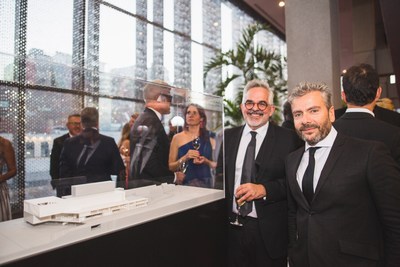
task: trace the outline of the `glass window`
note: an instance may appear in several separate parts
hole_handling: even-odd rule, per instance
[[[73,1],[67,0],[54,1],[48,0],[33,0],[28,2],[27,33],[26,49],[27,51],[26,74],[27,83],[66,88],[71,88],[71,74],[72,54],[72,46],[73,42],[72,38]]]
[[[3,1],[0,6],[0,23],[1,27],[0,32],[0,79],[11,81],[13,80],[14,60],[14,47],[15,39],[14,35],[15,27],[15,1]]]
[[[99,59],[101,67],[101,71],[126,76],[135,77],[136,47],[136,19],[133,17],[118,11],[107,6],[101,5],[100,10],[99,53]]]
[[[86,106],[98,107],[100,114],[100,130],[118,141],[123,127],[134,113],[144,109],[143,88],[148,80],[161,79],[173,86],[171,113],[162,117],[164,128],[169,133],[169,122],[174,119],[182,123],[184,108],[188,103],[195,102],[203,107],[207,116],[207,127],[213,136],[222,130],[222,103],[210,96],[206,98],[202,92],[212,94],[221,75],[233,70],[212,71],[203,85],[203,67],[219,50],[228,51],[241,35],[241,30],[255,21],[230,2],[217,0],[208,1],[164,0],[139,1],[123,0],[98,1],[48,0],[31,0],[27,1],[1,1],[0,8],[0,98],[1,133],[12,139],[17,155],[17,168],[22,171],[14,178],[9,180],[13,211],[20,217],[24,199],[54,195],[49,174],[50,154],[54,139],[68,132],[66,125],[68,115],[79,112]],[[265,42],[285,56],[286,52],[285,43],[274,35],[259,36],[259,42]],[[22,16],[19,29],[14,22],[19,20],[19,12]],[[233,88],[228,90],[226,95],[234,95]],[[16,73],[26,74],[15,80]],[[21,64],[14,64],[17,60],[21,58]],[[13,87],[6,81],[14,81]]]

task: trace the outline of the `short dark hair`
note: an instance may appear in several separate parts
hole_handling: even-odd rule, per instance
[[[343,76],[342,84],[344,92],[346,96],[346,101],[351,104],[359,106],[363,106],[370,103],[374,101],[377,91],[379,87],[379,76],[375,69],[371,65],[367,64],[362,64],[350,67]]]
[[[68,116],[68,120],[72,117],[79,117],[80,119],[81,115],[78,113],[73,113],[75,114],[71,114]]]
[[[81,113],[81,123],[83,127],[84,128],[98,127],[99,115],[98,111],[96,108],[92,107],[87,107],[83,109]]]

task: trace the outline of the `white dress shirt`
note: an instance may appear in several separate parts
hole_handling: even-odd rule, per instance
[[[257,132],[256,138],[255,159],[257,156],[259,151],[262,144],[267,133],[269,122],[267,124],[261,127],[256,130],[253,130],[246,124],[243,130],[236,159],[235,168],[235,180],[234,189],[233,193],[235,193],[240,184],[241,180],[242,170],[244,159],[245,153],[246,155],[246,150],[251,140],[251,131]],[[251,217],[257,218],[257,215],[254,202],[253,203],[252,211],[247,215]],[[237,213],[236,201],[233,198],[233,213]]]
[[[321,147],[315,151],[315,165],[313,181],[313,185],[314,193],[318,183],[322,170],[325,164],[337,135],[337,132],[332,125],[331,130],[327,136],[322,140],[315,145],[315,147]],[[305,150],[297,171],[296,176],[298,183],[302,190],[302,182],[305,171],[308,165],[309,159],[309,154],[308,150],[311,146],[306,142]]]
[[[347,108],[345,113],[357,112],[361,112],[368,113],[375,117],[375,114],[373,112],[366,108]]]

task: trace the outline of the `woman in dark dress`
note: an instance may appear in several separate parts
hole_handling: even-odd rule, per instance
[[[209,132],[206,127],[207,121],[206,115],[204,109],[200,106],[196,104],[189,104],[185,109],[185,119],[184,130],[174,136],[171,142],[169,158],[169,167],[171,171],[180,171],[185,173],[184,185],[188,185],[208,188],[212,187],[213,179],[211,172],[211,168],[216,168],[216,163],[212,158],[212,153],[215,146],[215,140],[209,136]]]

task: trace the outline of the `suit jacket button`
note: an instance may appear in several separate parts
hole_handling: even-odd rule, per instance
[[[311,216],[315,214],[315,211],[310,211],[309,214],[309,216]]]

